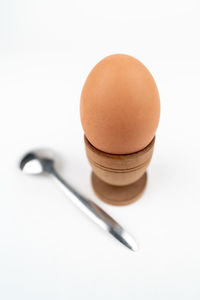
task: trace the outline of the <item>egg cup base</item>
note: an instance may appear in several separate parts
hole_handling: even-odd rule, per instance
[[[103,201],[108,204],[119,206],[122,206],[130,204],[134,202],[139,199],[142,195],[145,189],[147,182],[147,172],[146,172],[135,182],[131,184],[124,186],[117,186],[111,185],[107,183],[102,180],[93,172],[92,171],[91,178],[92,186],[94,191],[98,198],[99,198]]]

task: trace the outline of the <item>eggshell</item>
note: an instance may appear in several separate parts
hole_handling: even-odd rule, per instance
[[[126,154],[136,152],[144,148],[150,143],[154,136],[159,122],[160,110],[160,103],[158,90],[152,76],[146,67],[139,61],[131,56],[120,54],[116,54],[107,57],[100,61],[92,70],[88,76],[82,90],[80,108],[81,120],[84,131],[87,138],[93,146],[102,151],[113,154]]]

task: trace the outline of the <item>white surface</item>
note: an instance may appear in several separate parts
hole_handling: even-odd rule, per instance
[[[0,1],[0,129],[1,142],[0,201],[0,300],[61,299],[131,299],[191,299],[195,300],[200,299],[200,241],[199,237],[200,221],[200,201],[199,180],[200,152],[199,115],[200,83],[199,5],[198,1],[71,1]],[[162,109],[161,120],[158,132],[154,157],[150,167],[148,187],[143,197],[136,203],[126,207],[114,207],[101,203],[93,194],[90,184],[90,169],[85,155],[79,116],[79,99],[82,86],[89,71],[100,59],[111,53],[127,53],[139,58],[151,71],[155,78],[160,92]],[[83,193],[98,203],[126,227],[137,239],[140,245],[140,251],[134,255],[95,226],[71,204],[49,178],[27,177],[18,171],[17,164],[20,157],[25,151],[36,147],[49,147],[58,152],[63,160],[63,167],[58,169],[66,179]]]

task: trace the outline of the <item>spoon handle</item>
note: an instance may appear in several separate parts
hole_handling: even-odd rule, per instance
[[[87,215],[97,224],[102,228],[108,232],[126,247],[133,251],[137,251],[138,247],[136,242],[131,235],[124,230],[117,222],[102,209],[96,204],[92,201],[87,199],[81,195],[71,186],[57,173],[55,169],[52,169],[51,173],[55,178],[61,186],[63,189],[68,198],[69,198]]]

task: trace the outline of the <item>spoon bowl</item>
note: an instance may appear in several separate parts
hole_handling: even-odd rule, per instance
[[[50,156],[49,154],[45,154],[44,151],[40,150],[35,150],[37,151],[32,151],[26,154],[21,160],[19,166],[22,171],[27,174],[32,175],[38,175],[44,173],[51,173],[54,163],[54,161]]]

